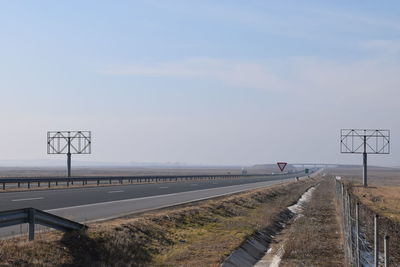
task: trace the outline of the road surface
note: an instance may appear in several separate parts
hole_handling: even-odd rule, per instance
[[[141,184],[133,184],[117,186],[103,187],[79,188],[44,190],[0,193],[0,211],[31,207],[39,209],[76,221],[84,223],[105,220],[122,216],[191,202],[249,190],[284,182],[295,178],[293,174],[282,176],[263,178],[246,178],[230,180],[209,180],[165,183]],[[7,227],[0,229],[0,238],[26,233],[27,225]]]

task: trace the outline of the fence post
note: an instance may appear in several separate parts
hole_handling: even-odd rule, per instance
[[[346,193],[347,199],[347,218],[348,216],[347,223],[348,239],[349,255],[351,263],[354,264],[353,249],[353,236],[352,229],[351,210],[351,204],[350,195],[347,191]]]
[[[359,240],[359,204],[357,201],[356,206],[355,214],[356,220],[356,266],[359,267],[360,267],[360,257]]]
[[[389,237],[386,233],[384,239],[384,252],[385,258],[384,267],[388,267],[389,265]]]
[[[34,240],[35,228],[35,211],[32,207],[31,209],[30,207],[28,216],[29,226],[29,241],[30,241]]]
[[[48,184],[48,188],[52,187],[51,186],[51,182],[49,180]]]
[[[28,189],[30,189],[30,182],[28,180]]]
[[[3,181],[3,190],[5,190],[5,183]]]
[[[374,265],[375,267],[379,267],[379,244],[378,233],[379,229],[378,220],[379,216],[376,214],[374,217]]]

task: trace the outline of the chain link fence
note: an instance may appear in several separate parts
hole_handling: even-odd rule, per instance
[[[353,185],[345,183],[336,178],[336,200],[341,212],[342,222],[342,228],[344,232],[345,254],[347,261],[350,266],[400,266],[400,237],[400,225],[384,217],[380,217],[367,207],[361,204],[358,198],[352,194],[352,189]]]

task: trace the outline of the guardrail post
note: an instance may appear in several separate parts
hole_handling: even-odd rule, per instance
[[[379,229],[378,220],[379,216],[376,214],[374,217],[374,266],[377,267],[379,266],[379,244],[378,233]]]
[[[384,239],[384,252],[385,258],[384,267],[388,267],[389,263],[389,237],[386,233]]]
[[[69,187],[69,179],[67,182],[67,187]]]
[[[38,182],[38,187],[40,187],[40,182]]]
[[[110,178],[109,180],[109,184],[112,184],[112,180]]]
[[[49,180],[48,184],[48,188],[52,187],[51,186],[51,182]]]
[[[20,188],[20,182],[18,182],[18,188]]]
[[[3,190],[5,190],[5,183],[3,181]]]
[[[30,189],[30,182],[28,180],[27,186],[28,184],[28,189]]]
[[[56,186],[58,186],[58,181],[56,181]]]
[[[100,181],[98,179],[97,182],[97,186],[99,186]]]
[[[29,241],[30,241],[34,240],[35,230],[35,211],[32,207],[31,209],[30,207],[28,216],[29,230]]]
[[[85,181],[83,179],[82,181],[82,186],[86,185],[85,184]]]

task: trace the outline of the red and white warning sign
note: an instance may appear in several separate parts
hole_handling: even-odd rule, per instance
[[[283,171],[285,168],[287,164],[287,162],[277,162],[277,164],[280,170]]]

